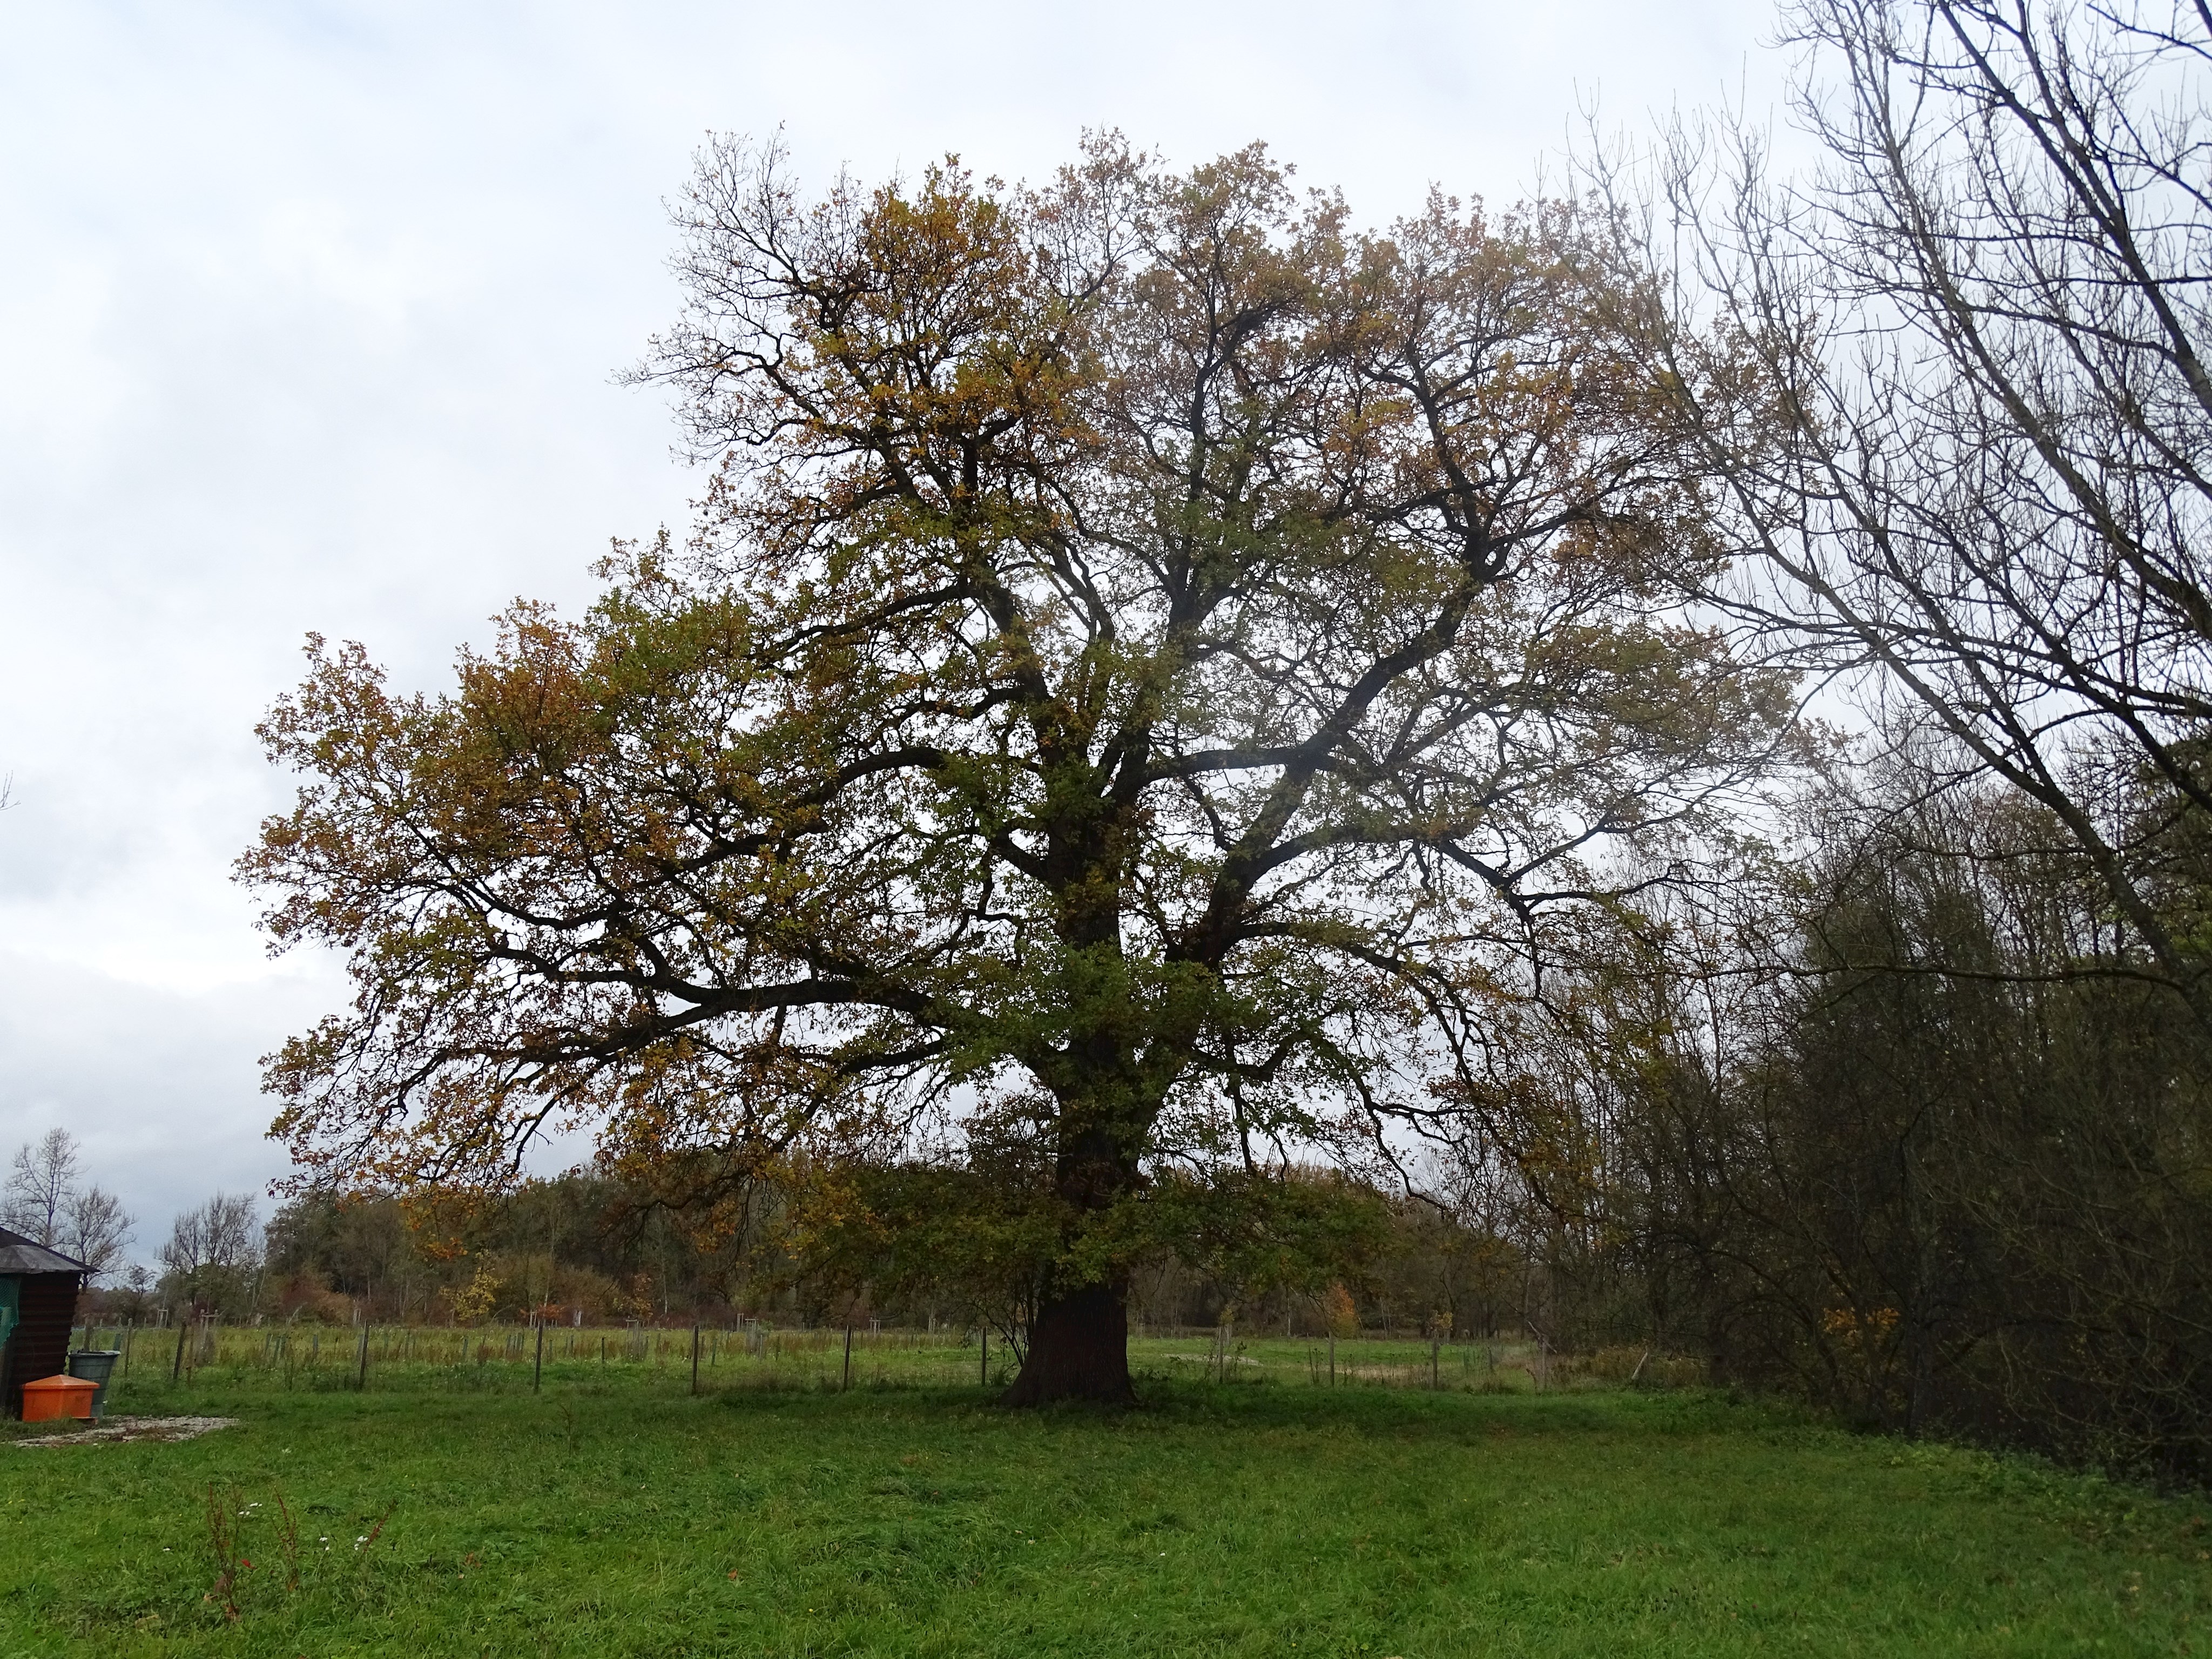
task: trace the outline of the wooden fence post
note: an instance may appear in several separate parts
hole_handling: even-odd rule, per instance
[[[533,1359],[533,1393],[539,1392],[541,1384],[544,1328],[544,1322],[541,1318],[536,1321],[536,1334]]]
[[[370,1327],[365,1319],[362,1326],[358,1346],[356,1392],[365,1392],[367,1371],[368,1368]]]
[[[841,1392],[849,1389],[851,1360],[853,1337],[853,1327],[848,1322],[844,1331],[842,1376],[841,1382]]]
[[[180,1310],[178,1320],[178,1339],[173,1360],[172,1382],[175,1382],[180,1378],[186,1334],[189,1320]]]
[[[690,1360],[690,1394],[697,1395],[702,1332],[700,1324],[695,1322],[692,1334]]]

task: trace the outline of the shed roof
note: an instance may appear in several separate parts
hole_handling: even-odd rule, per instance
[[[39,1244],[20,1234],[0,1226],[0,1274],[26,1274],[58,1273],[82,1273],[88,1270],[84,1264]]]

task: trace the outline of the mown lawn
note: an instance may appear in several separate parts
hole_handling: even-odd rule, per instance
[[[22,1449],[0,1443],[0,1655],[1529,1655],[2212,1652],[2212,1508],[1956,1449],[1854,1437],[1714,1393],[1463,1393],[1209,1382],[1188,1361],[1147,1379],[1146,1408],[1125,1414],[1001,1413],[975,1387],[743,1388],[691,1399],[666,1371],[562,1365],[533,1396],[526,1376],[380,1376],[367,1394],[203,1370],[191,1383],[134,1381],[116,1409],[234,1414],[241,1425],[195,1442]],[[234,1620],[222,1606],[208,1510],[210,1490],[241,1537]]]

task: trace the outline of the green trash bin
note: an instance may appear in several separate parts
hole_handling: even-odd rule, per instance
[[[68,1357],[67,1374],[74,1377],[93,1382],[98,1385],[92,1403],[92,1415],[94,1421],[104,1418],[106,1389],[115,1366],[121,1356],[120,1350],[88,1350],[72,1351]]]

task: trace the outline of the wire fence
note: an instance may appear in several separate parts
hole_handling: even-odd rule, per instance
[[[1006,1387],[1018,1369],[1019,1354],[991,1332],[775,1326],[760,1321],[690,1326],[495,1326],[228,1324],[205,1317],[166,1327],[79,1327],[71,1346],[118,1351],[117,1381],[203,1380],[304,1389],[501,1389],[649,1384],[696,1394],[744,1388],[792,1389]],[[1129,1344],[1133,1370],[1227,1386],[1376,1387],[1501,1393],[1608,1385],[1675,1386],[1700,1380],[1693,1363],[1631,1348],[1562,1357],[1540,1340],[1250,1336],[1228,1328],[1144,1334]]]

